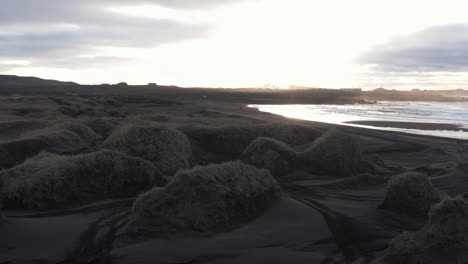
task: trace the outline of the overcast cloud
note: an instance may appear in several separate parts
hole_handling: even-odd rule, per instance
[[[460,86],[468,77],[468,19],[466,15],[467,2],[456,0],[434,1],[416,0],[412,1],[398,0],[383,2],[372,0],[347,1],[337,0],[316,1],[304,0],[0,0],[0,74],[32,75],[52,79],[57,78],[86,83],[117,82],[123,79],[130,83],[145,83],[154,81],[185,86],[232,87],[250,87],[273,83],[282,87],[293,85],[332,87],[361,87],[388,86],[437,85],[446,81],[448,86]]]
[[[160,45],[204,37],[210,30],[210,24],[184,23],[180,21],[133,16],[126,15],[112,11],[111,8],[126,5],[149,4],[156,4],[172,8],[189,9],[209,9],[225,4],[231,4],[242,0],[199,0],[195,1],[187,0],[82,0],[78,1],[58,0],[2,0],[0,11],[0,60],[29,60],[31,66],[45,66],[74,68],[86,62],[91,66],[112,62],[116,63],[127,60],[123,58],[95,55],[96,48],[105,47],[151,48]],[[6,69],[5,63],[1,70]]]
[[[368,66],[368,71],[361,75],[361,84],[366,87],[379,87],[377,86],[408,88],[417,88],[432,87],[438,89],[452,89],[465,88],[468,78],[468,24],[450,24],[440,26],[430,27],[415,33],[403,36],[396,37],[384,44],[375,46],[360,56],[357,63]]]
[[[376,46],[366,53],[361,56],[359,60],[360,63],[374,65],[374,70],[386,72],[443,72],[464,71],[468,70],[468,24],[457,24],[455,25],[447,25],[434,27],[412,34],[402,37],[398,37],[383,45]]]

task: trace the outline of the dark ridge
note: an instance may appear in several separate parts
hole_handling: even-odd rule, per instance
[[[73,82],[66,82],[54,80],[43,79],[35,77],[25,77],[13,75],[0,75],[0,87],[26,87],[49,86],[76,86],[80,84]]]

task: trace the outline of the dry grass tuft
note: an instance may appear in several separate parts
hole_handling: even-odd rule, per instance
[[[429,215],[429,222],[420,230],[414,233],[405,232],[392,240],[383,259],[385,263],[445,263],[468,263],[468,204],[461,198],[448,198],[434,205],[431,209]]]
[[[429,178],[424,174],[413,172],[408,172],[392,177],[387,186],[387,194],[385,200],[381,206],[382,208],[405,213],[409,215],[426,216],[432,205],[440,201],[440,197],[438,191],[433,187]]]
[[[308,171],[320,174],[324,174],[340,176],[351,176],[356,174],[357,168],[362,158],[360,148],[358,142],[351,136],[336,129],[331,129],[315,141],[314,141],[310,147],[304,151],[298,153],[299,159],[303,160],[303,164],[307,169]]]
[[[106,150],[88,154],[84,154],[72,156],[62,156],[45,153],[31,159],[20,165],[7,170],[0,171],[0,197],[6,207],[13,208],[39,208],[43,209],[63,207],[69,205],[111,198],[130,197],[150,188],[155,184],[162,180],[162,176],[150,162],[138,158],[130,157],[120,153]]]
[[[131,221],[128,228],[128,233],[142,235],[155,233],[212,232],[231,229],[250,220],[267,208],[280,193],[279,185],[267,170],[260,170],[248,165],[238,162],[227,163],[205,166],[198,166],[190,170],[183,170],[178,172],[171,183],[164,188],[155,188],[141,195],[135,202]]]
[[[193,146],[197,164],[206,164],[223,162],[237,159],[252,141],[259,137],[269,137],[286,143],[294,146],[306,144],[316,139],[321,134],[317,130],[305,126],[286,124],[269,124],[267,125],[233,126],[215,127],[196,127],[188,126],[180,128],[190,139]]]
[[[172,129],[168,128],[151,126],[135,126],[126,125],[115,130],[101,146],[101,148],[115,150],[126,154],[130,156],[138,157],[152,162],[163,173],[167,175],[173,175],[179,169],[189,167],[192,154],[190,143],[185,135],[176,129]]]
[[[43,151],[58,153],[74,153],[82,150],[91,147],[99,137],[88,127],[76,122],[66,122],[32,131],[23,135],[16,139],[0,142],[0,168],[8,168],[21,163],[28,158],[32,157]]]
[[[294,163],[297,155],[294,149],[289,145],[283,142],[270,138],[261,137],[254,140],[244,151],[242,155],[244,161],[248,164],[254,165],[258,168],[263,168],[268,169],[273,176],[280,177],[293,170]]]
[[[243,160],[250,164],[254,165],[261,168],[267,168],[275,176],[281,176],[289,173],[293,171],[304,171],[315,174],[346,177],[356,175],[362,157],[359,146],[354,138],[335,129],[331,129],[313,142],[309,147],[305,146],[293,147],[283,142],[269,138],[259,138],[253,141],[245,150],[243,154]]]

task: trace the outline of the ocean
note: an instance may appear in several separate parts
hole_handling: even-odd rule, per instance
[[[249,105],[249,107],[257,108],[261,111],[298,119],[328,123],[360,127],[383,130],[404,132],[408,133],[444,137],[463,139],[468,139],[468,131],[463,131],[468,129],[468,102],[425,102],[391,101],[383,101],[375,104],[333,105]],[[378,121],[401,122],[424,123],[447,124],[458,126],[459,129],[451,130],[412,129],[406,128],[386,126],[387,127],[345,123],[355,121]]]

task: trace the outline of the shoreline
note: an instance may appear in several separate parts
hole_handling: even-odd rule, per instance
[[[414,122],[410,120],[404,120],[400,121],[392,119],[386,120],[385,117],[376,117],[372,120],[365,120],[361,119],[357,116],[341,117],[338,112],[336,119],[332,112],[330,116],[320,116],[319,111],[308,113],[306,108],[304,111],[298,111],[301,109],[275,107],[271,105],[264,107],[260,105],[247,105],[247,107],[258,110],[259,112],[268,113],[290,119],[320,123],[321,123],[331,126],[351,127],[390,132],[398,132],[410,135],[429,136],[429,137],[453,139],[458,140],[468,140],[468,128],[460,124],[440,123],[429,120],[421,120],[421,122]],[[440,119],[440,122],[448,122],[443,119]]]
[[[458,125],[453,124],[435,123],[427,123],[411,122],[393,121],[375,120],[377,121],[371,120],[363,120],[361,121],[347,121],[342,123],[349,124],[362,125],[367,126],[387,128],[415,129],[421,130],[442,131],[459,131],[468,132],[468,129],[462,127]]]

